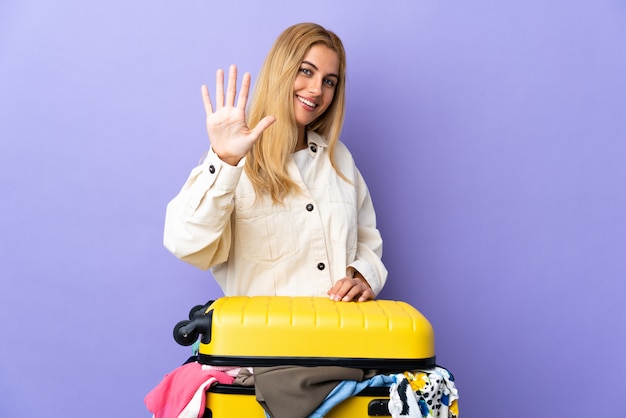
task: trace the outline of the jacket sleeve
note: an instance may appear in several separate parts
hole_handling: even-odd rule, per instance
[[[378,295],[382,289],[387,279],[387,270],[382,261],[382,237],[376,225],[376,216],[372,200],[366,184],[360,172],[355,167],[356,173],[357,205],[357,215],[358,237],[356,259],[348,266],[360,272],[366,280],[372,289],[375,295]]]
[[[164,231],[164,246],[173,254],[180,259],[202,269],[206,269],[224,262],[228,259],[231,241],[231,216],[233,211],[235,191],[243,169],[244,159],[236,166],[231,166],[221,161],[213,151],[209,150],[206,158],[198,167],[194,168],[177,196],[167,204]]]

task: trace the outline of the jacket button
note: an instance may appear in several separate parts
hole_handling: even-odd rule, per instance
[[[323,263],[318,263],[317,267],[320,271],[325,269],[325,264]]]
[[[214,166],[214,165],[211,164],[209,167],[209,172],[212,174],[214,174],[216,170]]]
[[[309,204],[306,205],[306,210],[310,212],[313,211],[314,207],[313,205],[309,203]]]
[[[311,144],[310,146],[310,150],[315,153],[317,150],[317,146],[315,144]]]

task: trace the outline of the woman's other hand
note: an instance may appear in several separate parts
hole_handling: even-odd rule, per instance
[[[337,281],[331,289],[327,293],[331,300],[347,302],[355,300],[361,302],[376,298],[371,288],[367,282],[359,272],[355,271],[354,277],[346,277]]]
[[[215,109],[210,97],[207,85],[202,85],[201,91],[206,114],[206,126],[212,149],[221,160],[231,165],[235,165],[245,156],[264,130],[268,128],[276,119],[272,116],[266,116],[251,130],[246,124],[245,111],[247,103],[251,77],[248,72],[243,75],[240,92],[236,104],[235,99],[237,95],[237,69],[235,65],[230,65],[226,95],[224,91],[224,72],[221,68],[216,75],[216,88]]]

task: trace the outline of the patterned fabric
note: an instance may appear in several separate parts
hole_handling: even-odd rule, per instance
[[[455,418],[459,417],[458,398],[458,391],[455,385],[453,376],[448,370],[441,367],[437,367],[427,370],[409,371],[395,375],[396,383],[392,384],[390,391],[389,411],[394,418],[408,417],[413,418]]]

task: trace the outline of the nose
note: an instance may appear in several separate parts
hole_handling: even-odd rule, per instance
[[[309,93],[317,96],[321,94],[323,81],[321,77],[313,77],[309,79],[308,88]]]

